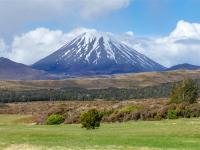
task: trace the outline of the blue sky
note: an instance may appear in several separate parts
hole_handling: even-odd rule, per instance
[[[179,20],[185,20],[191,22],[200,22],[200,9],[199,11],[200,1],[198,0],[132,0],[128,6],[114,11],[108,14],[92,18],[87,19],[83,19],[75,15],[75,16],[64,18],[67,21],[51,21],[41,22],[43,21],[37,22],[32,22],[26,26],[27,30],[33,29],[41,26],[53,29],[61,29],[66,32],[78,27],[94,28],[98,30],[112,32],[116,33],[120,33],[128,31],[132,31],[138,36],[159,36],[166,35],[174,29],[176,25]]]
[[[166,66],[170,66],[182,63],[188,63],[200,65],[200,8],[199,10],[200,0],[36,0],[2,0],[0,3],[0,56],[6,57],[18,62],[27,64],[31,64],[55,51],[56,50],[80,32],[84,31],[83,27],[89,29],[95,29],[98,31],[102,31],[111,32],[122,37],[126,36],[124,42],[130,46],[161,64]],[[129,31],[133,32],[133,36],[127,35],[125,34]]]
[[[148,36],[166,35],[174,29],[176,25],[179,20],[185,20],[191,22],[200,22],[200,9],[199,11],[200,1],[198,0],[135,0],[128,8],[122,11],[125,15],[122,17],[126,18],[126,22],[128,22],[129,23],[124,25],[124,28],[129,28],[134,31],[137,35],[150,35]]]
[[[4,30],[2,34],[4,37],[8,36],[6,33],[10,31],[9,36],[13,36],[12,34],[19,34],[27,31],[32,30],[38,27],[46,27],[52,29],[60,29],[67,32],[75,28],[80,27],[94,28],[98,30],[111,32],[118,33],[129,31],[133,31],[137,36],[157,36],[166,35],[175,28],[176,25],[179,20],[185,20],[191,22],[200,22],[200,9],[199,11],[200,1],[198,0],[127,0],[130,2],[127,6],[114,10],[112,10],[102,15],[93,16],[89,16],[89,18],[83,18],[79,16],[81,12],[77,13],[75,9],[70,12],[66,12],[61,9],[56,15],[49,19],[48,13],[44,14],[42,13],[43,17],[47,16],[47,19],[39,19],[39,15],[32,19],[32,18],[28,19],[27,22],[23,21],[24,23],[19,25],[19,26],[16,30],[7,28],[9,31]],[[13,0],[19,2],[24,0]],[[19,15],[18,14],[17,17],[24,18]],[[98,0],[103,3],[104,0]],[[6,20],[10,22],[9,18]],[[12,17],[12,14],[8,17]],[[30,1],[35,1],[33,0],[27,0]],[[34,11],[31,13],[35,13]],[[50,1],[56,1],[52,0]],[[67,0],[65,1],[71,1]],[[29,15],[32,16],[32,14]]]

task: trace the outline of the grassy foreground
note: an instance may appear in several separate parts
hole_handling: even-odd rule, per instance
[[[81,128],[80,125],[71,125],[49,126],[44,125],[22,124],[19,122],[27,122],[29,116],[5,115],[0,115],[0,149],[10,150],[14,150],[18,149],[21,150],[42,150],[49,149],[53,150],[84,149],[105,149],[109,150],[114,149],[121,149],[128,150],[126,149],[147,150],[156,150],[165,149],[172,150],[177,149],[184,150],[199,150],[200,146],[200,118],[192,119],[165,120],[163,121],[143,121],[123,123],[103,124],[99,129],[95,130],[86,130]]]

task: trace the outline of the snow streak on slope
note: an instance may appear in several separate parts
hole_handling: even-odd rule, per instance
[[[95,30],[89,30],[81,34],[54,53],[50,55],[33,65],[35,67],[39,69],[43,69],[48,71],[63,72],[70,74],[73,72],[72,74],[82,74],[75,71],[79,71],[87,73],[85,74],[91,74],[88,72],[92,72],[92,74],[107,74],[125,72],[132,72],[153,71],[160,70],[164,69],[164,67],[153,61],[144,55],[139,53],[135,50],[122,43],[114,37],[111,33],[99,32]]]

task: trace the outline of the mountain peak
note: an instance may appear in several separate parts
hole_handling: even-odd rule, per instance
[[[67,46],[77,43],[77,47],[78,46],[76,49],[77,53],[75,54],[79,54],[80,52],[80,56],[81,58],[83,53],[84,57],[85,61],[86,61],[90,63],[97,63],[98,60],[101,56],[101,52],[102,54],[104,49],[106,54],[104,57],[111,58],[109,59],[115,60],[115,55],[111,47],[110,43],[117,43],[114,37],[111,33],[105,32],[99,32],[95,30],[87,30],[87,31],[78,36],[69,44],[67,44]],[[90,59],[95,52],[96,54],[97,59],[93,61]],[[63,57],[67,54],[65,52],[65,54]],[[70,50],[67,51],[67,52],[68,53]]]
[[[9,59],[4,57],[0,57],[0,60],[9,60]],[[10,59],[10,61],[11,61],[11,60]]]
[[[44,71],[34,69],[29,66],[27,66],[23,64],[15,62],[7,58],[1,57],[0,58],[0,79],[3,80],[31,80],[48,79],[58,79],[61,77],[58,75],[53,75],[49,74]]]
[[[109,35],[107,34],[112,35],[112,33],[111,32],[107,32],[99,31],[95,29],[83,28],[82,26],[81,28],[77,28],[73,30],[72,31],[71,33],[76,35],[77,36],[84,34],[96,35],[100,35],[105,36],[106,34]]]
[[[115,36],[108,32],[99,32],[95,30],[83,30],[80,35],[76,37],[71,41],[52,54],[41,60],[32,66],[38,69],[42,69],[48,71],[59,72],[63,72],[67,74],[110,74],[115,73],[134,72],[151,71],[155,71],[164,69],[164,67],[155,62],[144,55],[139,53],[135,50],[122,43],[122,42],[114,37]]]
[[[14,65],[12,64],[17,65],[22,65],[26,66],[23,64],[21,64],[13,61],[9,59],[4,57],[0,57],[0,61],[1,65],[0,63],[1,66],[6,65]]]
[[[79,36],[83,36],[87,38],[98,38],[102,37],[107,38],[111,38],[112,34],[113,33],[106,32],[102,32],[92,29],[90,30],[85,30],[85,32],[84,32]]]

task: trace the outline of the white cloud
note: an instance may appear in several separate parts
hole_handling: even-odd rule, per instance
[[[165,37],[155,38],[136,38],[133,33],[134,32],[129,31],[121,36],[125,43],[127,43],[135,49],[156,61],[166,66],[175,65],[181,63],[189,63],[193,64],[200,65],[200,24],[196,23],[191,23],[184,21],[179,21],[176,27],[169,35]],[[68,33],[64,33],[63,31],[59,30],[50,30],[46,28],[38,28],[34,30],[15,37],[12,43],[12,46],[8,47],[12,50],[8,53],[4,50],[8,49],[4,41],[0,39],[0,52],[1,56],[7,56],[11,59],[19,62],[27,64],[31,64],[48,55],[56,50],[81,33],[92,29],[81,28],[75,29]]]
[[[78,14],[79,16],[90,17],[95,17],[99,15],[103,14],[128,6],[132,0],[27,0],[14,0],[10,1],[8,0],[4,0],[0,2],[0,3],[1,12],[7,12],[8,8],[12,8],[13,9],[8,12],[8,15],[17,16],[21,18],[25,18],[27,19],[28,17],[32,18],[37,17],[41,17],[43,18],[48,17],[48,13],[54,16],[53,17],[57,16],[55,15],[65,15],[63,16],[74,14]],[[20,12],[21,13],[16,13],[16,12]],[[51,17],[53,16],[49,16],[49,18]]]
[[[166,66],[170,66],[175,65],[181,63],[189,63],[193,64],[200,65],[200,24],[198,23],[191,23],[182,20],[178,22],[176,27],[169,35],[165,37],[155,38],[134,38],[124,41],[125,43],[129,43],[130,47],[131,46],[142,53],[148,56],[154,60]]]
[[[134,35],[135,34],[131,31],[127,31],[126,33],[125,31],[125,35],[133,37]]]
[[[188,39],[200,39],[200,24],[198,23],[190,23],[182,20],[178,22],[177,25],[176,29],[172,32],[171,33],[169,36],[169,38],[174,39],[172,40]]]
[[[22,31],[23,33],[25,27],[32,25],[51,23],[56,23],[61,24],[64,26],[73,26],[74,22],[76,25],[76,20],[81,21],[91,19],[93,20],[98,18],[99,16],[107,14],[111,12],[125,7],[129,5],[132,0],[0,0],[0,19],[1,17],[0,25],[1,29],[0,30],[0,34],[6,36],[16,34],[16,31]]]
[[[90,29],[80,28],[75,29],[68,33],[64,33],[63,31],[59,30],[50,30],[46,28],[37,28],[36,30],[30,31],[19,36],[16,36],[13,41],[11,46],[11,50],[8,55],[9,58],[17,62],[19,62],[27,64],[32,64],[41,59],[52,53],[56,50],[58,49],[72,39],[77,36],[84,32],[88,31]]]
[[[125,7],[127,7],[131,1],[132,0],[108,0],[104,1],[100,0],[82,0],[83,4],[81,5],[83,6],[81,12],[82,16],[87,18],[90,17],[94,17],[100,15],[105,14],[118,9]]]
[[[4,40],[2,39],[0,39],[0,51],[3,51],[4,50],[6,46]]]
[[[58,30],[52,31],[48,29],[43,28],[39,28],[37,29],[29,32],[21,35],[22,36],[16,36],[12,44],[12,51],[9,55],[9,58],[15,61],[24,63],[29,64],[33,63],[34,61],[46,56],[50,53],[54,51],[56,49],[60,47],[60,45],[63,41],[64,36],[62,31]]]
[[[8,53],[8,47],[2,38],[1,40],[0,38],[0,57],[7,57]]]

